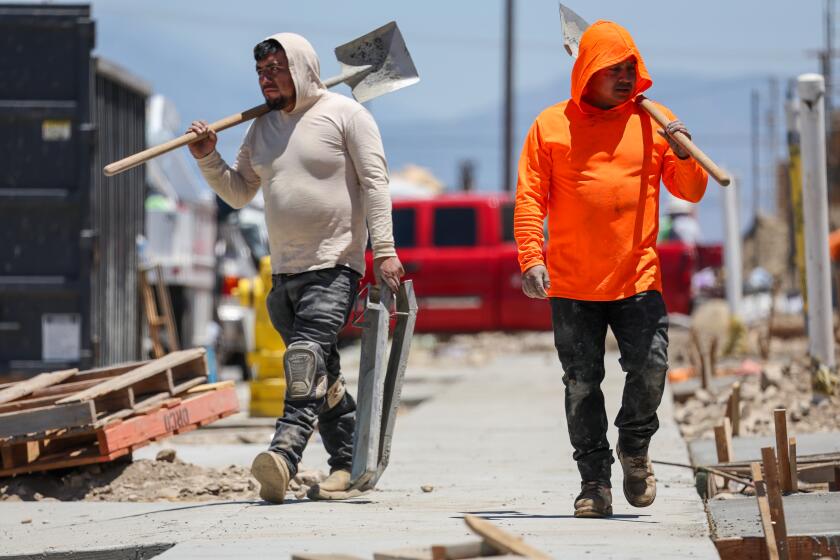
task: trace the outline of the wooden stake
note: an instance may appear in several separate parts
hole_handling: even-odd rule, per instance
[[[732,430],[730,421],[728,417],[724,417],[720,424],[714,428],[718,463],[728,463],[734,460],[732,448]]]
[[[690,329],[690,335],[691,343],[695,350],[697,358],[697,371],[698,371],[701,383],[701,387],[705,390],[709,390],[709,380],[706,367],[705,357],[697,333],[694,329]]]
[[[711,381],[716,375],[716,359],[718,342],[718,338],[715,334],[711,339],[709,347],[709,366],[708,370],[709,380],[709,385],[711,385]]]
[[[792,489],[795,493],[799,491],[798,471],[797,460],[797,445],[795,437],[789,437],[789,453],[790,475],[792,483]]]
[[[732,461],[734,457],[732,449],[732,437],[730,421],[728,417],[724,417],[720,425],[716,426],[714,429],[718,463],[728,463]],[[726,479],[716,475],[710,478],[714,481],[713,490],[719,488],[724,488],[728,487]]]
[[[787,560],[788,557],[786,545],[786,523],[784,513],[783,503],[779,480],[778,464],[772,447],[764,447],[762,451],[763,464],[766,481],[766,490],[770,507],[771,518],[774,524],[774,530],[780,560]]]
[[[759,463],[753,462],[751,466],[752,475],[756,491],[756,495],[759,511],[762,528],[764,532],[768,558],[770,560],[779,560],[779,554],[767,496],[765,483],[762,476],[761,467]]]
[[[778,468],[780,475],[781,491],[788,493],[793,491],[793,486],[791,476],[790,464],[788,448],[789,441],[787,432],[786,409],[782,408],[774,410],[776,443],[776,447],[778,454]]]
[[[733,384],[727,406],[727,415],[731,422],[733,436],[740,436],[740,381]]]

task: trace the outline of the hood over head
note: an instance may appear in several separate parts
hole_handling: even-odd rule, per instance
[[[278,33],[266,38],[275,40],[282,46],[286,54],[292,79],[295,85],[296,93],[296,101],[295,108],[290,112],[293,114],[303,111],[310,107],[327,90],[320,78],[320,64],[319,59],[312,45],[302,36],[292,33]]]
[[[598,20],[583,32],[579,45],[579,52],[572,71],[571,84],[571,96],[575,103],[580,106],[583,93],[589,81],[597,71],[619,63],[632,57],[636,59],[636,85],[631,99],[651,87],[653,83],[640,54],[629,32],[619,24],[604,20]]]

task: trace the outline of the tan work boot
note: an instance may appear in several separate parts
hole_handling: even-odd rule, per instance
[[[650,459],[648,454],[635,456],[626,455],[619,447],[616,451],[624,473],[623,489],[625,497],[630,504],[636,507],[647,507],[654,502],[656,495],[656,481]]]
[[[290,479],[290,475],[288,467],[284,459],[278,455],[269,451],[265,451],[258,454],[252,462],[251,472],[260,484],[260,497],[264,500],[272,503],[279,504],[283,503]]]
[[[343,500],[357,497],[366,493],[366,492],[350,488],[351,472],[345,469],[340,469],[332,472],[328,478],[316,485],[311,487],[307,493],[307,497],[312,500]]]
[[[574,502],[575,510],[574,517],[599,518],[613,515],[612,500],[610,487],[605,483],[601,481],[586,481],[581,483],[581,492]]]

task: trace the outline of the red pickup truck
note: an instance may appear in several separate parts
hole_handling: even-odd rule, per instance
[[[528,298],[521,292],[521,278],[513,232],[513,200],[504,194],[457,194],[425,199],[396,199],[393,204],[394,237],[396,246],[409,278],[413,280],[419,308],[416,326],[417,332],[473,332],[491,330],[549,330],[551,326],[550,308],[546,301]],[[716,254],[690,248],[680,243],[671,242],[661,246],[660,255],[666,304],[671,312],[689,313],[691,303],[691,275],[697,270],[701,255],[713,263]],[[371,255],[368,251],[368,276],[365,282],[371,282]],[[720,253],[718,248],[716,257],[719,265]]]

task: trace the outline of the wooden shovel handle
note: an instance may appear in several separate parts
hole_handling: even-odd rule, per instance
[[[207,136],[193,133],[188,133],[161,144],[150,148],[105,166],[104,171],[105,176],[112,176],[140,165],[151,159],[180,147],[187,145]],[[228,116],[209,125],[213,131],[218,132],[258,117],[270,111],[266,104],[261,104],[245,111]]]
[[[731,180],[728,174],[724,171],[683,133],[678,132],[672,136],[678,144],[683,147],[698,164],[714,178],[720,185],[725,186],[729,185]],[[642,95],[638,95],[636,99],[637,103],[664,129],[669,124],[670,120],[653,102]]]

